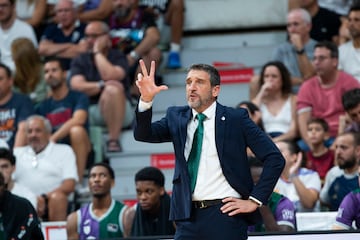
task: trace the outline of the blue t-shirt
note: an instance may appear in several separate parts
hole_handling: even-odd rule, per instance
[[[84,110],[88,113],[89,101],[88,96],[83,93],[73,90],[69,90],[69,91],[66,97],[60,100],[56,100],[51,97],[46,99],[37,105],[36,109],[36,113],[46,117],[50,122],[52,126],[54,132],[58,130],[64,123],[71,119],[75,111],[80,110]],[[88,123],[87,121],[84,127],[88,130]]]
[[[16,133],[18,129],[18,125],[21,121],[25,121],[28,117],[34,113],[34,108],[31,99],[27,96],[23,94],[13,92],[11,97],[9,101],[5,104],[0,106],[0,138],[6,141],[11,148],[13,147]]]
[[[51,24],[45,28],[44,32],[41,38],[41,40],[47,40],[51,41],[55,43],[71,43],[76,44],[80,42],[84,37],[84,35],[86,24],[82,23],[81,24],[79,20],[75,23],[75,27],[72,33],[67,36],[65,36],[59,24]],[[65,70],[69,70],[72,58],[60,58],[60,59]]]

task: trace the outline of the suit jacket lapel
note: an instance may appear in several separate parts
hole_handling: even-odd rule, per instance
[[[188,109],[180,114],[179,123],[179,129],[181,144],[181,152],[184,152],[186,140],[187,134],[187,129],[188,123],[190,120],[192,116],[191,108],[189,107]]]
[[[216,145],[218,153],[219,158],[220,162],[222,160],[222,156],[225,138],[226,120],[226,114],[224,106],[220,105],[222,104],[217,103],[216,113],[215,118],[215,137]]]

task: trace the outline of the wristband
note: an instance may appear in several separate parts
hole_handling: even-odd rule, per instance
[[[132,50],[129,55],[134,59],[137,60],[141,57],[140,56],[135,50]]]
[[[97,83],[100,90],[104,90],[103,89],[105,86],[105,82],[102,80],[101,80]]]
[[[296,53],[299,55],[301,55],[305,53],[305,49],[303,48],[299,50],[296,50]]]

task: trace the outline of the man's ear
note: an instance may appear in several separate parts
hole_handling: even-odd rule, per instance
[[[165,188],[164,187],[160,187],[160,194],[162,197],[165,193]]]

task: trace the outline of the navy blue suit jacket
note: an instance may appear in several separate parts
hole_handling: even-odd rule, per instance
[[[247,110],[230,108],[217,103],[215,122],[215,138],[218,155],[224,176],[232,187],[241,195],[243,199],[247,199],[250,195],[266,204],[281,173],[285,164],[285,160],[271,139],[259,128],[254,123],[248,116]],[[170,220],[184,220],[190,218],[192,206],[192,194],[190,188],[189,176],[186,159],[184,153],[187,131],[187,126],[192,116],[191,108],[187,106],[181,107],[169,107],[165,117],[158,121],[151,123],[152,109],[142,112],[136,111],[136,120],[134,134],[135,140],[154,143],[167,142],[172,141],[174,148],[176,161],[173,182],[173,186],[170,215]],[[254,186],[251,175],[246,150],[248,146],[255,154],[257,158],[264,162],[264,169],[258,184]]]

